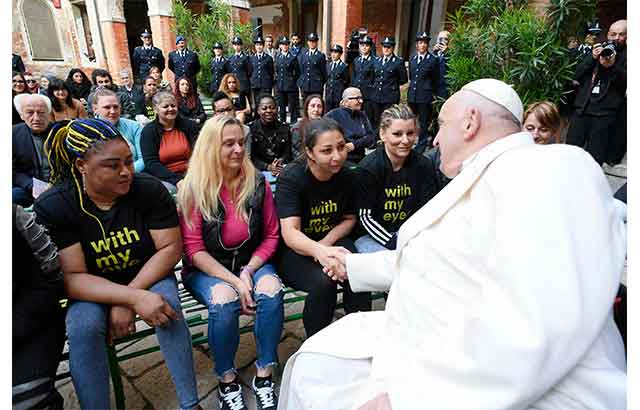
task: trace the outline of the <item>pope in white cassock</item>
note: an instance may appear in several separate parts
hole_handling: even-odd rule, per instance
[[[602,170],[584,150],[568,145],[535,145],[530,134],[520,132],[523,108],[517,93],[504,82],[485,78],[468,84],[446,101],[439,116],[440,129],[435,141],[440,146],[443,172],[454,180],[401,227],[396,251],[345,255],[346,274],[354,291],[390,291],[385,311],[349,314],[307,340],[285,366],[278,409],[389,409],[478,410],[519,409],[554,410],[591,409],[616,410],[626,408],[626,367],[622,340],[612,318],[612,306],[623,270],[626,246],[623,223]],[[344,279],[344,273],[328,272],[335,279]]]

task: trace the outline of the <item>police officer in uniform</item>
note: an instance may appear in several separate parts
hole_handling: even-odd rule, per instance
[[[429,144],[428,137],[428,128],[431,120],[433,96],[434,90],[438,90],[439,72],[439,61],[434,55],[428,52],[428,44],[430,40],[429,34],[423,31],[416,34],[416,54],[409,60],[409,80],[410,82],[407,97],[407,101],[409,106],[418,117],[420,128],[420,137],[415,149],[419,153],[423,153],[425,149]]]
[[[340,44],[335,44],[330,48],[331,56],[331,60],[327,62],[327,75],[328,77],[325,89],[325,112],[328,112],[333,109],[338,107],[342,98],[342,94],[349,83],[349,73],[347,64],[342,61],[341,58],[343,54],[343,48]]]
[[[253,95],[254,109],[257,113],[258,99],[262,94],[272,95],[274,72],[274,63],[272,58],[268,54],[264,52],[264,40],[261,36],[257,36],[254,40],[255,53],[249,57],[250,71],[250,82]]]
[[[150,68],[153,66],[159,67],[161,72],[165,69],[165,59],[161,50],[159,48],[152,46],[152,34],[146,29],[142,34],[141,32],[141,37],[143,44],[142,46],[138,46],[134,49],[133,58],[133,70],[137,77],[138,82],[141,82],[149,73]]]
[[[298,56],[298,60],[301,73],[297,83],[302,95],[303,101],[309,94],[323,94],[323,88],[327,78],[327,62],[325,54],[320,51],[317,47],[319,38],[317,34],[313,32],[307,36],[307,42],[308,48],[302,50]]]
[[[282,36],[278,42],[280,51],[275,54],[275,85],[276,93],[279,109],[279,119],[281,123],[286,123],[286,108],[288,107],[291,119],[290,123],[293,124],[297,121],[299,113],[299,91],[296,82],[300,74],[300,70],[296,56],[291,53],[289,47],[290,41],[286,36]]]
[[[360,56],[354,60],[352,71],[352,77],[351,86],[360,89],[364,99],[363,105],[362,109],[372,124],[373,124],[374,113],[372,107],[372,96],[375,77],[374,62],[376,58],[371,54],[371,50],[374,45],[370,36],[365,35],[359,40]]]
[[[190,79],[191,82],[195,89],[197,89],[197,82],[196,77],[201,68],[199,58],[196,52],[189,50],[186,46],[186,41],[183,35],[178,35],[176,38],[176,50],[170,52],[168,56],[168,67],[174,74],[176,80],[184,76]]]
[[[300,38],[296,33],[292,33],[290,37],[291,41],[291,45],[289,51],[292,54],[296,57],[298,56],[300,52],[305,48],[301,46],[300,42]]]
[[[235,74],[239,81],[240,93],[249,99],[250,97],[251,87],[249,79],[251,75],[251,66],[249,62],[249,57],[242,50],[243,41],[238,35],[232,38],[232,46],[235,53],[228,58],[228,62],[229,72]]]
[[[214,54],[211,61],[211,83],[210,90],[212,95],[219,90],[220,84],[222,79],[224,75],[230,72],[230,70],[227,58],[223,55],[223,46],[220,42],[215,42],[213,46]]]
[[[374,129],[378,129],[381,113],[391,105],[400,103],[400,86],[404,84],[408,81],[407,72],[403,59],[394,54],[395,38],[386,36],[382,42],[382,55],[374,60],[374,68],[375,74],[373,91],[371,97],[371,102],[373,113],[373,120],[372,125]]]

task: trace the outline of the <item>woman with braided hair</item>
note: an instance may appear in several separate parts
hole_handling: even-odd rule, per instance
[[[127,143],[111,123],[98,119],[79,119],[55,124],[44,144],[51,168],[51,188],[39,197],[35,205],[38,221],[46,227],[59,250],[59,258],[64,277],[64,286],[70,302],[66,318],[66,324],[70,350],[70,366],[73,383],[82,409],[110,409],[109,384],[106,342],[136,332],[135,318],[137,313],[148,325],[155,327],[160,346],[175,385],[181,409],[197,409],[197,393],[189,331],[182,317],[173,268],[182,255],[182,244],[176,207],[167,191],[156,178],[134,173],[132,153]]]

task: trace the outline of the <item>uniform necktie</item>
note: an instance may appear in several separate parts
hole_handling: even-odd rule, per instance
[[[334,62],[333,61],[331,70],[334,71],[336,66],[336,63]]]
[[[423,58],[424,57],[420,55],[419,57],[418,55],[418,64],[420,64]]]
[[[384,56],[382,65],[385,66],[387,62],[387,58],[385,57]]]

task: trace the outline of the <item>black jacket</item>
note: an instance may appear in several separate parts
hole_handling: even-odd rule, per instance
[[[165,69],[165,59],[161,50],[157,47],[152,46],[149,50],[143,47],[145,46],[137,46],[134,50],[132,62],[133,67],[133,71],[138,77],[141,80],[148,75],[151,66],[155,66],[159,67],[161,72]]]
[[[317,49],[312,56],[309,49],[302,49],[297,57],[300,68],[300,75],[298,79],[297,84],[301,91],[305,93],[315,93],[322,94],[324,85],[327,79],[326,60],[326,55]]]
[[[185,48],[185,57],[181,57],[177,50],[171,51],[168,56],[168,68],[174,73],[175,79],[177,79],[184,76],[190,78],[194,86],[197,84],[196,77],[201,68],[198,54],[191,50]]]
[[[256,168],[261,171],[266,171],[268,165],[278,158],[282,159],[285,164],[290,162],[292,158],[291,147],[291,133],[289,127],[285,124],[283,124],[276,120],[273,126],[267,127],[263,124],[259,118],[249,124],[251,136],[251,159]]]
[[[24,64],[20,56],[14,53],[12,53],[12,71],[23,73],[26,71]]]
[[[351,86],[358,88],[361,92],[365,100],[370,99],[373,91],[373,85],[375,77],[374,62],[377,58],[370,54],[366,59],[361,56],[357,57],[354,61],[353,66]]]
[[[576,72],[576,79],[580,83],[574,103],[575,110],[578,115],[586,114],[594,116],[615,116],[625,101],[626,85],[627,87],[626,69],[623,64],[616,63],[613,67],[607,69],[600,65],[591,55],[586,55],[577,67]],[[592,93],[595,87],[600,91],[597,93]]]
[[[331,69],[332,65],[332,61],[327,61],[327,80],[325,90],[325,101],[334,103],[336,105],[341,101],[343,92],[349,83],[349,73],[348,66],[340,59],[333,70]]]
[[[207,117],[200,98],[196,95],[196,106],[192,109],[188,108],[184,102],[180,104],[178,108],[179,112],[182,117],[192,119],[192,120],[199,119],[200,121],[197,127],[201,128],[205,121]]]
[[[440,79],[439,67],[440,65],[438,60],[432,53],[428,53],[418,65],[418,54],[414,55],[409,62],[409,87],[407,97],[407,103],[431,103],[433,99],[433,93],[440,89],[438,83]]]
[[[32,178],[35,177],[42,180],[47,180],[41,174],[41,167],[32,137],[32,130],[24,123],[13,126],[12,135],[12,186],[22,188],[28,192],[31,192],[33,185]],[[40,134],[45,140],[50,128],[50,127]],[[43,160],[47,160],[43,153]]]
[[[254,54],[249,57],[249,61],[251,68],[251,75],[250,80],[251,88],[258,89],[269,89],[273,88],[274,78],[274,63],[272,57],[263,52],[260,60],[256,54]]]
[[[141,148],[146,172],[163,181],[169,182],[174,185],[183,178],[183,175],[172,172],[165,165],[160,162],[159,155],[160,144],[163,136],[163,129],[157,118],[143,127],[141,137]],[[175,121],[174,128],[183,131],[192,149],[193,150],[199,131],[199,127],[193,122],[178,115]]]
[[[298,88],[296,82],[300,75],[300,69],[297,58],[293,53],[289,52],[286,56],[281,53],[277,53],[275,57],[275,86],[277,92],[298,92]]]
[[[256,173],[256,189],[250,200],[246,210],[249,218],[248,224],[249,232],[249,238],[233,249],[224,246],[221,241],[222,235],[222,226],[224,222],[220,223],[217,221],[224,221],[225,217],[224,206],[219,205],[219,215],[218,219],[210,222],[203,221],[202,232],[204,244],[208,253],[221,264],[234,274],[238,275],[242,266],[247,265],[253,253],[262,242],[264,237],[263,230],[263,204],[265,192],[265,176],[261,173]]]
[[[211,62],[211,80],[210,91],[212,94],[219,90],[222,79],[224,75],[230,72],[229,64],[227,57],[221,56],[219,61],[216,61],[216,56],[213,56]]]
[[[439,184],[435,165],[429,158],[412,151],[406,161],[402,169],[407,181],[406,186],[389,186],[393,180],[389,180],[394,173],[391,163],[381,143],[375,151],[366,156],[359,164],[361,182],[359,186],[361,191],[358,197],[358,211],[360,227],[375,240],[389,249],[395,249],[398,231],[402,223],[418,210],[439,192],[441,188]],[[412,199],[412,206],[408,208],[402,205],[408,192]],[[401,213],[403,218],[397,218]]]
[[[240,55],[232,55],[228,58],[228,62],[229,72],[235,74],[239,81],[239,87],[241,92],[246,92],[250,90],[251,85],[249,79],[251,75],[251,66],[249,62],[249,58],[243,51]]]
[[[373,64],[374,72],[374,77],[373,86],[371,94],[371,101],[381,104],[396,104],[400,102],[400,86],[404,84],[408,81],[407,73],[403,59],[394,55],[392,55],[383,67],[383,57],[376,58]]]

